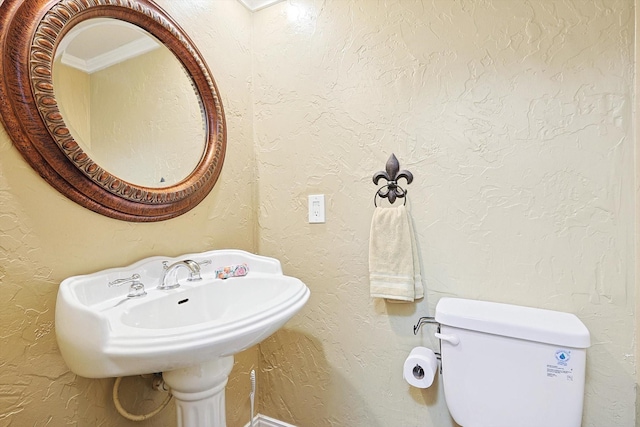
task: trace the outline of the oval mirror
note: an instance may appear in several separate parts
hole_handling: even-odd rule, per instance
[[[0,9],[2,54],[0,62],[0,96],[8,101],[0,105],[4,125],[23,157],[51,184],[68,197],[88,208],[108,216],[129,221],[158,221],[179,215],[196,206],[212,189],[220,173],[226,146],[224,115],[217,88],[198,50],[185,33],[162,9],[149,0],[103,0],[99,2],[91,0],[6,0]]]

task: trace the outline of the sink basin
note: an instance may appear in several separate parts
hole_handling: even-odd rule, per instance
[[[276,331],[304,306],[310,295],[309,289],[298,279],[283,275],[279,261],[237,250],[222,250],[184,255],[176,258],[154,257],[145,259],[126,267],[114,268],[86,275],[70,277],[61,283],[58,294],[56,310],[56,334],[63,358],[72,371],[81,376],[91,378],[115,377],[176,370],[195,366],[235,354],[258,343]],[[163,260],[170,264],[186,259],[201,263],[201,280],[188,282],[186,269],[175,270],[180,287],[168,290],[156,289],[163,274]],[[127,298],[129,284],[118,287],[108,287],[109,282],[130,277],[137,273],[148,294],[135,298]],[[247,263],[249,271],[246,276],[217,279],[215,273],[217,268]]]

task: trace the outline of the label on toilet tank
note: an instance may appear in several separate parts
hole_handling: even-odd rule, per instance
[[[555,357],[552,363],[547,364],[547,370],[546,368],[548,378],[559,378],[563,380],[569,381],[573,381],[573,369],[571,366],[571,350],[559,349],[555,351]]]

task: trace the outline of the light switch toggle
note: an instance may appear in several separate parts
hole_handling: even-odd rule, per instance
[[[308,223],[325,223],[325,198],[323,194],[318,195],[308,195]]]

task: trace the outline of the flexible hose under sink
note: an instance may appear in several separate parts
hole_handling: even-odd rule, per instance
[[[123,417],[132,421],[143,421],[152,417],[156,415],[166,407],[171,400],[173,396],[169,390],[168,395],[164,401],[160,405],[160,406],[153,411],[146,414],[138,415],[132,414],[130,413],[122,407],[118,394],[121,381],[122,381],[122,377],[118,377],[115,381],[113,388],[113,398],[114,404],[117,410]]]

